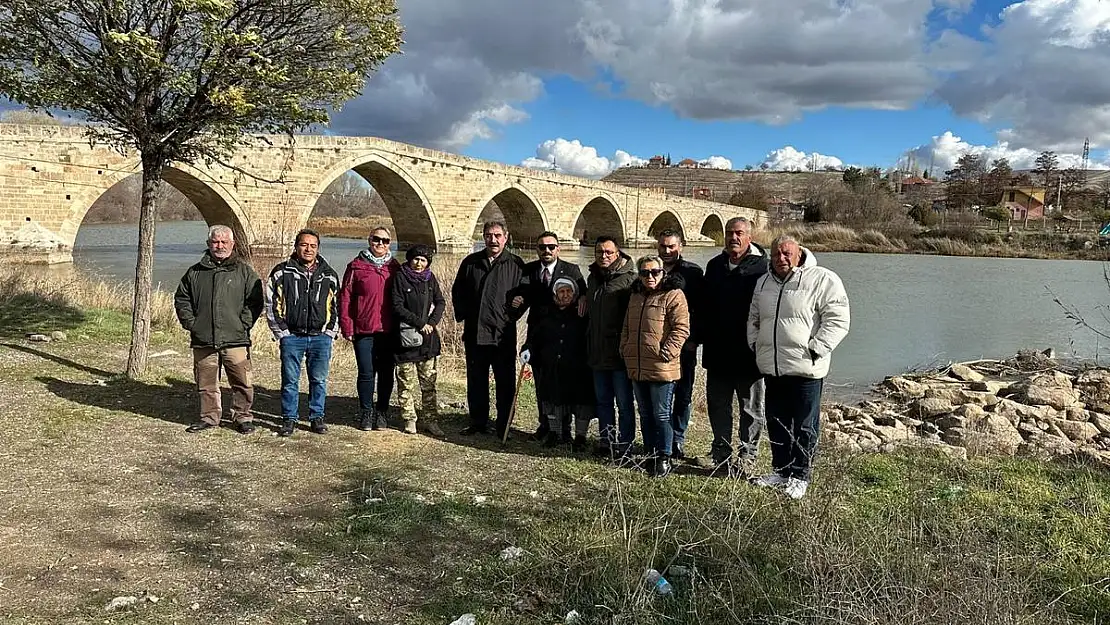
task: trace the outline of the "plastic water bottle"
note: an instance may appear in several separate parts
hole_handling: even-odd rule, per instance
[[[650,567],[645,574],[645,578],[648,584],[653,587],[656,593],[661,596],[666,596],[672,593],[673,588],[669,581],[656,569]]]

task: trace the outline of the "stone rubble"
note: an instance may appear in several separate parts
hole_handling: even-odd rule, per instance
[[[835,403],[822,406],[823,443],[854,452],[889,452],[905,446],[926,447],[960,460],[976,456],[1017,456],[1044,459],[1071,457],[1110,466],[1110,369],[1068,367],[1039,352],[1021,351],[1017,356],[1003,361],[987,360],[955,364],[936,371],[888,377],[874,389],[879,397],[853,406]]]

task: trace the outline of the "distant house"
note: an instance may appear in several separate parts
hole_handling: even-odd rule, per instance
[[[698,162],[693,160],[689,158],[685,158],[677,164],[679,168],[697,168],[700,166]]]
[[[713,192],[711,188],[707,187],[694,187],[691,192],[691,197],[698,199],[712,200],[713,196]]]
[[[1015,187],[1007,187],[1003,192],[1000,204],[1010,212],[1011,218],[1015,220],[1039,219],[1045,216],[1045,189],[1041,187]]]
[[[655,155],[649,159],[648,164],[648,168],[663,168],[665,165],[665,158],[660,155]]]

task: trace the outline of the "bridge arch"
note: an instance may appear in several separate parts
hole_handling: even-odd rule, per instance
[[[475,231],[480,233],[481,225],[490,218],[493,212],[489,210],[492,202],[500,210],[515,247],[521,249],[535,241],[539,234],[549,229],[546,213],[538,198],[529,190],[517,183],[506,186],[500,185],[486,195],[472,221],[475,225]]]
[[[391,157],[375,150],[355,155],[337,163],[324,174],[313,190],[299,216],[300,227],[307,223],[318,200],[332,183],[348,172],[353,171],[373,187],[385,203],[394,224],[393,238],[399,245],[426,244],[435,247],[440,239],[440,226],[426,194],[419,182]]]
[[[717,212],[709,212],[703,219],[700,230],[700,234],[713,240],[718,246],[724,246],[724,220]]]
[[[669,210],[664,210],[655,217],[648,229],[648,236],[653,239],[657,238],[659,233],[667,229],[678,231],[682,236],[686,240],[686,232],[682,225],[681,221],[675,214]]]
[[[593,241],[600,235],[612,236],[622,247],[626,239],[626,226],[622,215],[616,203],[609,197],[603,194],[593,198],[581,208],[574,220],[573,237],[584,245],[593,245]]]
[[[255,241],[254,229],[246,212],[229,186],[213,178],[207,173],[191,165],[183,163],[174,163],[163,170],[163,182],[171,185],[191,201],[209,225],[227,225],[233,229],[236,241],[242,243],[245,251],[249,250],[249,245]],[[79,229],[86,216],[97,200],[122,181],[129,178],[142,175],[140,166],[137,162],[129,166],[115,170],[106,176],[106,185],[102,188],[88,189],[76,196],[71,203],[69,215],[59,232],[65,244],[72,248]]]

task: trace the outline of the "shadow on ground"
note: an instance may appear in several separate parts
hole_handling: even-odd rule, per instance
[[[0,338],[10,339],[24,336],[31,333],[49,333],[55,331],[69,331],[81,325],[86,319],[85,313],[58,298],[51,298],[25,293],[14,295],[0,301]]]

